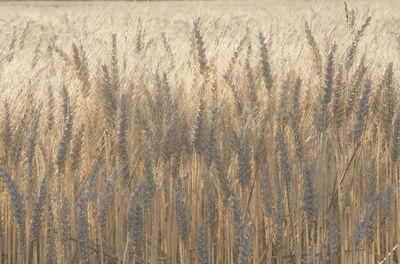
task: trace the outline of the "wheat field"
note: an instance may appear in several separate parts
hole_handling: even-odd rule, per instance
[[[400,4],[395,1],[269,1],[207,2],[42,2],[0,3],[0,263],[19,264],[66,263],[99,264],[157,263],[184,264],[335,263],[363,264],[400,263],[400,107],[399,102]]]

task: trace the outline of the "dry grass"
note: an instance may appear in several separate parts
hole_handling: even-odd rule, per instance
[[[254,263],[399,263],[400,251],[399,155],[400,115],[398,86],[400,6],[388,1],[376,3],[328,1],[320,4],[300,0],[295,2],[218,2],[196,3],[174,2],[152,3],[1,3],[0,36],[0,193],[0,263],[186,263]]]

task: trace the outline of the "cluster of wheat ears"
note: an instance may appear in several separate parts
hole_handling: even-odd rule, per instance
[[[249,263],[398,263],[400,236],[399,184],[400,130],[399,92],[396,87],[395,64],[390,61],[376,66],[370,49],[361,45],[374,22],[374,17],[363,15],[345,6],[339,26],[347,36],[336,42],[334,38],[317,39],[311,21],[303,21],[297,42],[304,43],[303,57],[294,66],[280,67],[279,61],[286,55],[273,51],[274,30],[263,32],[244,26],[234,39],[234,30],[221,35],[226,41],[206,37],[221,21],[199,18],[176,24],[184,34],[173,35],[164,33],[150,35],[146,29],[146,20],[139,16],[131,33],[131,45],[118,33],[108,35],[102,40],[92,38],[89,31],[76,41],[59,40],[79,25],[66,16],[54,25],[61,33],[50,33],[38,22],[17,23],[3,40],[1,57],[0,166],[0,263],[172,263],[190,264]],[[96,57],[92,51],[94,45],[109,51]],[[12,75],[23,72],[16,83]],[[180,44],[173,42],[173,38],[180,38]]]

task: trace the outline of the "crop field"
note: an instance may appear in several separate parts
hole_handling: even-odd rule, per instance
[[[15,264],[142,264],[146,263],[195,264],[282,264],[286,263],[303,264],[394,264],[400,262],[400,62],[400,4],[396,1],[268,1],[205,2],[0,2],[0,263]]]

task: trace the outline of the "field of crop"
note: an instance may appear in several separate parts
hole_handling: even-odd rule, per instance
[[[97,264],[160,263],[180,264],[338,263],[363,264],[400,263],[400,120],[399,62],[400,50],[400,4],[394,1],[358,2],[296,0],[292,2],[275,0],[263,2],[206,2],[74,3],[46,2],[0,3],[0,263],[18,264],[67,263]]]

